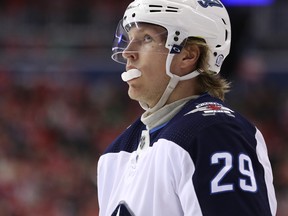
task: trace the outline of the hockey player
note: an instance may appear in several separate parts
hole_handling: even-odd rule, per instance
[[[100,216],[120,215],[151,216],[176,216],[180,215],[195,216],[276,216],[276,202],[271,168],[264,139],[259,130],[239,114],[223,103],[225,94],[229,89],[229,83],[218,74],[224,59],[229,53],[231,38],[231,29],[228,13],[220,0],[135,0],[128,6],[116,32],[112,58],[119,63],[126,64],[126,70],[121,77],[129,86],[128,93],[131,99],[138,101],[145,112],[111,144],[99,159],[97,175]]]

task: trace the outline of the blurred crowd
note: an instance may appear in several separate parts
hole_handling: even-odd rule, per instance
[[[0,148],[0,216],[87,216],[98,215],[96,176],[96,169],[99,156],[110,142],[126,128],[142,111],[138,103],[130,100],[127,95],[127,85],[120,80],[120,70],[110,63],[102,50],[109,52],[115,26],[128,2],[112,0],[101,1],[83,0],[36,1],[32,0],[7,0],[0,2]],[[254,123],[262,132],[265,137],[274,172],[274,178],[278,202],[278,216],[288,216],[288,72],[270,71],[259,53],[244,53],[233,50],[242,46],[243,38],[240,33],[244,28],[233,27],[237,30],[238,39],[232,48],[231,56],[238,57],[229,60],[234,64],[224,67],[223,74],[232,81],[232,91],[226,96],[226,102],[234,109],[239,111]]]
[[[0,216],[69,216],[78,215],[84,216],[97,215],[98,210],[96,194],[96,171],[97,159],[104,149],[120,132],[126,128],[133,119],[138,109],[134,103],[130,103],[127,99],[126,93],[118,83],[102,77],[97,77],[93,82],[83,81],[77,76],[69,75],[64,82],[43,76],[33,76],[33,80],[23,80],[19,74],[13,74],[6,71],[0,71]]]

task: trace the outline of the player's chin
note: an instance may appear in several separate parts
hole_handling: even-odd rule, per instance
[[[137,92],[136,89],[131,86],[129,86],[128,92],[128,96],[133,100],[137,100],[139,97]]]
[[[140,101],[142,97],[142,95],[140,91],[139,90],[139,89],[132,87],[134,86],[129,86],[128,95],[132,100]]]

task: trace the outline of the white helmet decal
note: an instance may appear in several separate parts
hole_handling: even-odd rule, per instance
[[[223,8],[222,7],[224,6],[217,0],[199,0],[198,2],[202,7],[206,8],[210,6],[212,7],[214,6]]]

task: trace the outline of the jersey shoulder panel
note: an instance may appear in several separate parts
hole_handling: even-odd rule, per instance
[[[161,132],[161,136],[166,139],[172,141],[187,150],[191,147],[191,142],[195,139],[201,134],[205,133],[209,141],[209,133],[220,133],[224,139],[228,137],[230,132],[230,136],[237,134],[248,139],[252,144],[255,139],[256,127],[253,125],[239,114],[228,107],[224,104],[221,100],[214,98],[207,94],[195,100],[188,102],[184,107],[167,125]],[[211,135],[211,139],[213,139]]]

